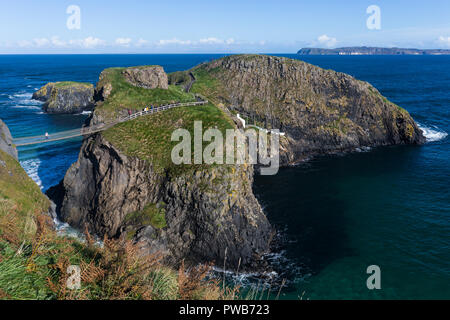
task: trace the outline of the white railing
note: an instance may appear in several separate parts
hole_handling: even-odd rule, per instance
[[[111,122],[81,128],[50,134],[47,136],[43,135],[17,138],[13,139],[14,146],[23,146],[56,141],[63,140],[85,135],[96,133],[110,128],[119,123],[130,121],[143,116],[149,115],[177,107],[203,105],[209,103],[205,99],[204,101],[180,103],[165,105],[158,107],[154,107],[147,110],[134,113],[130,115]]]

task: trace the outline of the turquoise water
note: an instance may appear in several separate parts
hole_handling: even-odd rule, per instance
[[[278,229],[284,241],[274,260],[279,276],[289,280],[281,298],[297,299],[301,295],[305,299],[398,298],[450,298],[450,171],[450,139],[446,135],[450,130],[450,57],[373,57],[324,57],[301,57],[316,65],[345,72],[372,83],[388,98],[408,110],[426,132],[429,142],[421,147],[387,147],[354,154],[320,158],[293,168],[282,169],[276,177],[256,177],[254,189],[270,220]],[[107,67],[158,64],[162,65],[167,72],[186,69],[221,55],[46,55],[11,56],[0,56],[0,116],[8,125],[16,137],[68,130],[79,127],[87,115],[47,115],[42,112],[41,103],[31,100],[32,91],[50,81],[71,80],[95,83],[100,72]],[[45,190],[59,181],[78,156],[81,138],[69,141],[19,148],[19,155],[21,163],[30,176]],[[380,266],[382,291],[369,291],[366,286],[366,267],[374,264]]]
[[[440,57],[307,57],[310,62],[349,73],[372,83],[390,99],[408,110],[427,132],[429,143],[420,147],[388,147],[355,154],[320,158],[293,168],[283,169],[276,177],[256,177],[255,189],[270,219],[285,235],[284,255],[294,265],[282,275],[290,280],[289,287],[285,289],[283,298],[335,299],[450,299],[450,142],[445,133],[449,132],[450,92],[450,58]],[[378,265],[381,269],[381,290],[369,291],[366,286],[366,268],[370,265]]]

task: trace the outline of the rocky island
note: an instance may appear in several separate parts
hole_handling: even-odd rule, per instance
[[[274,232],[252,191],[253,169],[252,165],[174,165],[170,158],[170,151],[176,143],[169,140],[174,129],[183,128],[192,133],[194,120],[202,120],[204,128],[217,128],[222,131],[237,127],[236,113],[245,112],[267,127],[277,128],[286,133],[281,139],[281,165],[290,165],[317,155],[352,151],[358,148],[402,144],[420,144],[426,141],[423,134],[407,111],[387,100],[370,84],[345,74],[323,69],[297,60],[260,55],[236,55],[202,64],[189,70],[167,75],[159,69],[144,71],[140,68],[112,68],[102,72],[95,90],[96,105],[90,121],[93,125],[115,119],[131,110],[140,110],[151,104],[156,106],[168,103],[195,101],[199,95],[211,101],[208,105],[173,109],[120,124],[86,139],[83,143],[77,163],[73,164],[59,185],[49,190],[48,194],[57,203],[60,219],[80,229],[86,227],[93,234],[115,238],[125,237],[141,244],[147,252],[163,252],[169,264],[177,264],[183,260],[191,264],[212,261],[220,265],[226,260],[228,267],[254,270],[265,266],[261,258],[270,250],[271,240]]]
[[[181,269],[176,270],[171,266],[162,264],[158,256],[146,255],[135,245],[128,240],[105,240],[102,247],[97,245],[87,233],[84,240],[58,235],[53,222],[54,206],[48,198],[43,194],[38,186],[26,173],[17,160],[17,152],[11,142],[12,138],[6,125],[0,120],[1,131],[0,138],[0,298],[11,300],[86,300],[114,300],[147,299],[152,300],[201,299],[231,299],[228,293],[222,291],[216,283],[204,278],[209,270],[209,266],[200,266],[192,271]],[[73,264],[79,266],[83,275],[82,282],[82,290],[67,290],[69,266]]]
[[[51,217],[54,215],[54,205],[27,175],[17,160],[17,153],[7,126],[0,121],[0,297],[16,299],[215,299],[228,298],[215,284],[203,280],[186,285],[183,260],[189,266],[212,262],[221,265],[226,262],[227,269],[260,270],[268,267],[263,258],[270,250],[274,232],[252,190],[254,166],[223,164],[173,165],[170,151],[176,143],[170,140],[173,129],[183,128],[192,133],[194,121],[202,120],[204,128],[216,128],[222,131],[238,127],[237,113],[246,113],[268,128],[279,128],[286,134],[281,139],[282,165],[289,165],[316,155],[349,152],[361,147],[422,143],[426,140],[408,112],[384,98],[372,85],[336,71],[325,70],[297,60],[259,55],[239,55],[208,62],[191,69],[167,75],[161,67],[113,68],[102,71],[95,89],[95,109],[89,120],[92,123],[102,123],[150,105],[197,101],[199,97],[209,101],[206,105],[175,108],[124,122],[85,138],[77,162],[70,167],[60,184],[50,189],[47,195],[57,204],[57,216],[80,230],[86,230],[86,241],[56,236]],[[70,264],[78,263],[86,274],[97,274],[83,283],[84,290],[73,293],[65,290],[65,271]],[[104,247],[94,246],[91,235],[103,237]],[[154,257],[163,254],[163,264]]]
[[[393,48],[371,47],[344,47],[340,48],[331,49],[317,48],[303,48],[296,53],[299,55],[450,55],[450,50],[444,49],[423,49],[401,48],[391,47]]]
[[[84,111],[91,111],[94,106],[93,98],[94,96],[94,88],[92,84],[66,81],[67,82],[54,82],[47,84],[33,94],[32,99],[38,100],[44,102],[43,109],[45,113],[60,114],[69,114],[80,113]]]

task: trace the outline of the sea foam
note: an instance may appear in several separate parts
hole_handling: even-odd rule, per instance
[[[435,126],[432,128],[419,124],[419,128],[423,131],[423,133],[427,140],[427,142],[434,142],[445,139],[448,135],[447,133],[441,130]]]
[[[41,162],[39,159],[30,159],[28,160],[20,161],[21,166],[22,166],[30,178],[42,189],[43,185],[38,173],[38,172]]]

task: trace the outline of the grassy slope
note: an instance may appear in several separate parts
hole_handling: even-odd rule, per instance
[[[17,161],[7,154],[0,150],[0,161],[6,165],[6,167],[0,164],[0,198],[5,199],[12,199],[17,207],[19,213],[25,215],[31,212],[43,212],[48,211],[50,204],[49,200],[43,195],[39,187],[30,179]]]
[[[120,124],[104,132],[103,136],[127,155],[150,161],[158,172],[168,168],[173,172],[183,172],[187,167],[173,165],[171,159],[171,150],[179,142],[171,142],[171,136],[173,131],[178,128],[186,129],[193,135],[194,121],[202,121],[204,128],[217,128],[224,133],[226,129],[233,128],[232,121],[217,107],[210,103],[206,105],[175,108],[152,115],[139,118],[135,120]],[[103,116],[112,117],[116,116],[118,111],[122,109],[128,109],[141,110],[146,106],[152,105],[157,106],[169,103],[197,101],[194,94],[184,92],[182,88],[171,84],[168,90],[160,89],[147,89],[135,87],[126,82],[121,74],[122,68],[106,69],[102,82],[111,82],[113,90],[107,100],[96,108],[96,112],[100,112]],[[192,169],[196,169],[196,166],[188,166]]]
[[[127,82],[121,73],[126,68],[110,68],[102,72],[103,78],[100,82],[101,84],[108,83],[112,84],[112,89],[111,93],[106,101],[97,106],[95,111],[106,118],[115,118],[122,109],[139,110],[139,111],[152,104],[156,106],[177,102],[187,102],[196,101],[194,95],[186,93],[179,87],[171,85],[168,90],[156,88],[151,90],[134,86]]]
[[[126,154],[130,156],[134,156],[144,160],[149,160],[153,165],[155,170],[160,172],[165,169],[178,170],[176,169],[184,170],[189,168],[182,166],[174,166],[171,160],[171,149],[180,142],[171,142],[171,136],[173,131],[178,128],[183,128],[188,130],[191,134],[193,146],[194,128],[194,121],[202,121],[204,129],[216,127],[224,133],[226,129],[233,128],[231,120],[226,117],[221,110],[211,104],[201,106],[196,106],[176,108],[120,124],[108,130],[103,133],[104,137]],[[198,169],[198,166],[187,166],[193,169]]]
[[[56,88],[73,87],[78,87],[76,86],[83,87],[92,87],[94,86],[90,83],[79,82],[69,81],[64,81],[62,82],[55,82],[54,85]]]
[[[183,269],[178,272],[161,264],[158,256],[142,257],[137,246],[128,241],[113,241],[105,239],[103,247],[96,246],[88,236],[86,242],[59,236],[52,230],[49,218],[40,213],[48,210],[49,201],[40,191],[38,186],[28,177],[18,162],[4,152],[0,152],[0,299],[153,299],[228,299],[231,293],[220,289],[216,282],[205,279],[209,268],[205,266],[187,272]],[[68,278],[67,269],[71,264],[81,267],[82,281],[80,290],[68,290],[66,285]],[[156,217],[151,216],[155,223],[164,223]]]

